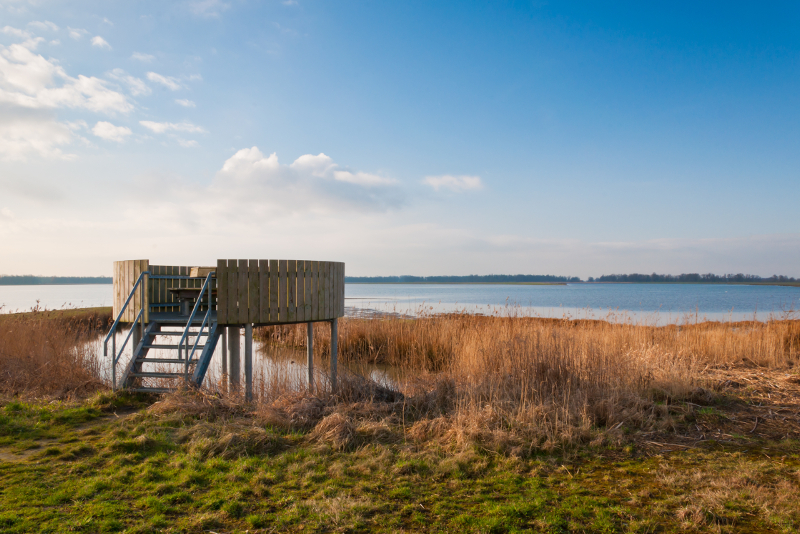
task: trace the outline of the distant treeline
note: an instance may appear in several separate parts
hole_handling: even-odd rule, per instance
[[[595,278],[589,277],[588,282],[618,282],[641,283],[766,283],[797,282],[796,278],[780,275],[774,275],[768,278],[761,277],[756,275],[742,274],[728,274],[722,275],[693,273],[676,275],[660,274],[635,274],[619,274],[605,275]]]
[[[29,275],[13,276],[0,275],[0,285],[67,285],[90,284],[112,284],[112,277],[46,277]]]
[[[344,278],[346,283],[517,283],[580,282],[580,278],[576,277],[559,276],[551,275],[520,275],[479,275],[457,276],[411,276],[407,275],[401,276],[349,277]]]

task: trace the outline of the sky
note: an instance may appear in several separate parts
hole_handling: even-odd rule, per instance
[[[585,277],[616,273],[739,273],[800,276],[800,7],[797,3],[677,2],[438,2],[193,0],[170,2],[0,0],[0,274],[110,275],[113,260],[148,258],[152,264],[214,265],[217,258],[288,258],[345,261],[348,275],[554,274]]]

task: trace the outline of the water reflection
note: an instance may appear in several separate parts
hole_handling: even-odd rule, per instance
[[[305,348],[293,347],[259,342],[254,340],[253,369],[254,392],[303,391],[307,386],[307,358]],[[346,364],[339,361],[339,374],[350,372],[369,379],[384,387],[395,388],[402,380],[399,370],[389,365],[362,363],[352,363]],[[222,338],[220,338],[203,384],[213,391],[227,391],[223,380],[222,355]],[[316,389],[325,391],[330,388],[329,361],[316,354],[313,363]],[[87,343],[99,359],[102,378],[110,383],[112,374],[111,367],[111,345],[109,341],[109,357],[103,357],[103,337]],[[116,372],[119,382],[132,357],[132,348],[128,345],[119,361]],[[163,372],[176,372],[184,370],[180,364],[148,364],[147,370]],[[148,358],[176,358],[176,352],[166,349],[151,349],[148,354]],[[244,336],[240,336],[240,384],[244,386]],[[175,342],[174,336],[157,336],[153,344],[166,344]],[[149,386],[166,386],[164,379],[151,379],[146,379]],[[117,333],[117,345],[121,345],[127,335],[127,331]]]

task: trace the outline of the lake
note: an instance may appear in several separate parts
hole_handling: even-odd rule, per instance
[[[347,284],[345,292],[348,315],[364,310],[417,314],[423,311],[431,312],[464,311],[489,314],[520,314],[547,317],[602,318],[662,324],[697,319],[719,320],[766,319],[784,317],[797,318],[796,310],[800,309],[800,287],[731,285],[715,284],[573,284],[559,285],[437,284]],[[0,313],[28,310],[37,304],[47,309],[110,306],[112,302],[112,285],[37,285],[33,286],[0,286]]]

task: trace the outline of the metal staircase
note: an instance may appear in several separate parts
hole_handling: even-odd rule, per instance
[[[138,289],[143,294],[140,302],[144,302],[145,276],[150,272],[142,272],[104,341],[104,356],[108,356],[109,340],[112,345],[112,384],[115,391],[118,387],[116,367],[134,331],[139,330],[138,343],[133,349],[132,356],[125,369],[119,382],[120,387],[135,391],[155,393],[166,393],[184,385],[201,386],[211,361],[222,330],[218,326],[212,300],[211,282],[214,272],[208,274],[191,313],[188,317],[175,313],[149,313],[149,322],[145,323],[144,309],[139,311],[119,352],[116,347],[116,334],[123,314]],[[205,311],[200,311],[206,296]]]

